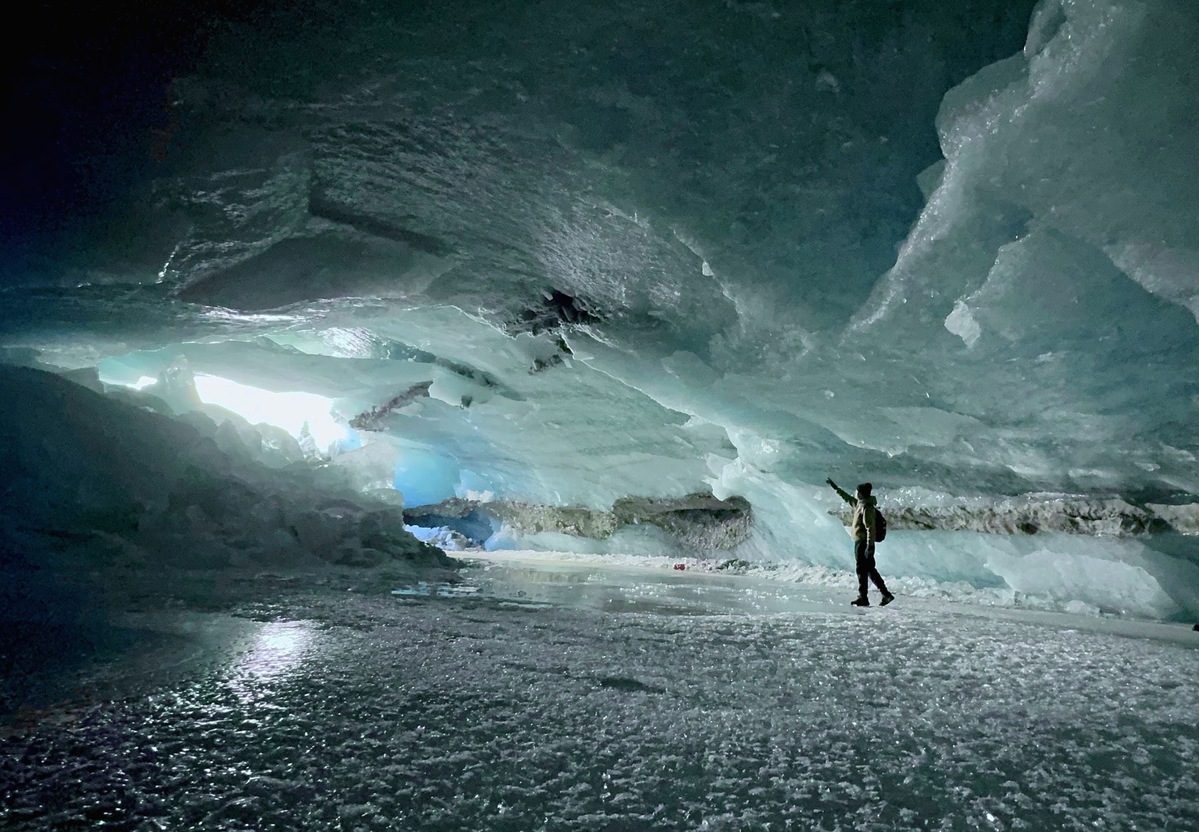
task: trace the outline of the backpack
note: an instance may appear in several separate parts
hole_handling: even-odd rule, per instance
[[[880,542],[885,539],[887,531],[887,526],[885,518],[876,506],[875,511],[874,542]]]

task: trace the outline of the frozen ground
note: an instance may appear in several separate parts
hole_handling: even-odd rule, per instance
[[[891,608],[852,609],[843,590],[759,579],[491,558],[466,569],[460,586],[420,585],[349,592],[336,582],[264,581],[260,593],[243,586],[219,611],[188,601],[148,601],[125,621],[132,650],[77,674],[60,704],[10,716],[0,746],[0,826],[6,829],[125,829],[718,830],[1025,829],[1188,830],[1199,828],[1199,651],[1199,635],[1181,626],[975,607],[901,597]]]

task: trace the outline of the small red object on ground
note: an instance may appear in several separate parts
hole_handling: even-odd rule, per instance
[[[673,565],[673,569],[678,571],[682,571],[686,569],[685,564],[681,563],[677,563]]]

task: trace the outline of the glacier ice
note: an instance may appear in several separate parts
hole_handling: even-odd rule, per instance
[[[1199,182],[1198,5],[1192,0],[956,0],[648,3],[638,0],[229,4],[194,29],[161,17],[204,18],[207,5],[110,18],[71,49],[68,25],[47,26],[62,53],[27,64],[7,53],[6,118],[0,260],[0,826],[34,830],[68,827],[606,829],[899,829],[1198,828],[1195,620],[1199,620]],[[897,604],[858,610],[843,504],[822,482],[873,482],[891,529],[877,556]],[[91,58],[108,53],[123,64],[111,78]],[[133,50],[107,35],[137,28]],[[45,177],[40,158],[72,156]]]
[[[769,12],[755,3],[702,4],[671,10],[630,2],[582,2],[569,12],[516,2],[502,20],[480,4],[336,12],[339,50],[286,11],[217,31],[200,61],[169,89],[180,127],[154,176],[35,269],[12,278],[0,317],[4,361],[68,373],[141,412],[148,407],[201,431],[225,459],[251,459],[279,473],[266,504],[276,507],[298,470],[396,513],[457,498],[605,512],[623,498],[743,497],[753,506],[753,529],[729,557],[815,568],[849,568],[848,541],[820,484],[825,476],[874,481],[885,511],[929,518],[934,528],[899,528],[882,553],[897,579],[957,583],[1151,618],[1196,616],[1199,376],[1199,191],[1191,171],[1199,135],[1193,50],[1199,19],[1185,0],[973,0],[958,4],[847,4],[822,0]],[[511,524],[491,529],[487,546],[696,555],[657,527],[625,528],[605,540]],[[325,427],[269,427],[196,399],[211,378],[281,396],[321,396]],[[79,458],[59,451],[40,471],[56,500],[90,506],[106,480]],[[165,541],[182,528],[209,541],[233,531],[184,507],[159,529]],[[1022,530],[1010,501],[1044,494],[1041,519]],[[315,505],[304,527],[313,546],[337,545]],[[1073,506],[1128,504],[1079,529]],[[88,429],[68,435],[124,448],[130,435]],[[1136,511],[1161,523],[1132,534],[1124,524]],[[151,500],[150,479],[126,486]],[[243,542],[259,554],[286,543]]]

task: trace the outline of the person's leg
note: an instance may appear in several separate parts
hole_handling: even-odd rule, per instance
[[[863,600],[867,598],[868,585],[868,577],[873,564],[872,558],[868,556],[866,540],[855,541],[855,549],[856,571],[858,579],[859,589],[859,600]]]
[[[875,550],[872,544],[867,550],[868,570],[869,578],[884,596],[890,594],[881,575],[876,568]]]
[[[890,602],[894,598],[893,594],[889,592],[883,579],[876,567],[876,563],[874,555],[874,547],[870,545],[867,558],[869,562],[869,578],[879,590],[883,597],[882,604],[884,605]]]

